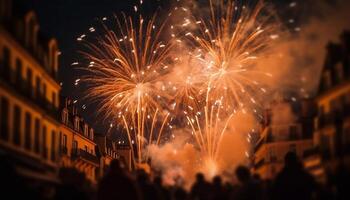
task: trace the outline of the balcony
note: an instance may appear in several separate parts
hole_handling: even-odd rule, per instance
[[[41,108],[48,114],[58,121],[59,117],[59,112],[57,108],[50,102],[44,97],[42,95],[34,96],[34,88],[30,86],[30,85],[27,80],[26,80],[22,78],[18,78],[14,75],[16,74],[14,70],[10,69],[10,67],[8,66],[1,66],[0,71],[0,80],[4,80],[3,81],[10,89],[26,99],[24,100],[28,100]]]
[[[99,159],[94,155],[82,149],[73,149],[72,152],[72,160],[76,160],[81,159],[86,161],[91,162],[96,165],[99,165]]]

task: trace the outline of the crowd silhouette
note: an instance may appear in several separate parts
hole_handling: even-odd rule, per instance
[[[110,165],[108,172],[102,178],[95,189],[88,184],[83,174],[73,169],[61,169],[59,175],[61,183],[56,185],[54,194],[50,196],[45,190],[37,191],[31,190],[17,174],[13,166],[3,158],[1,158],[0,172],[2,182],[1,193],[9,199],[18,199],[23,198],[36,199],[73,200],[115,200],[119,199],[134,200],[271,200],[287,200],[291,199],[296,200],[350,199],[348,187],[350,175],[348,169],[341,162],[337,169],[337,173],[329,178],[326,184],[317,183],[311,175],[304,170],[303,166],[299,161],[295,153],[290,152],[285,155],[285,164],[283,168],[273,180],[263,180],[256,174],[252,175],[249,169],[243,165],[236,168],[235,173],[238,183],[233,185],[231,182],[224,183],[220,176],[215,176],[211,181],[207,181],[204,175],[200,173],[196,174],[195,181],[188,192],[179,184],[172,186],[165,186],[162,182],[161,176],[155,176],[152,181],[150,176],[142,170],[138,170],[133,173],[128,172],[122,168],[118,160],[113,160]]]

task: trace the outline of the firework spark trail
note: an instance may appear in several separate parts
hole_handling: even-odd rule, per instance
[[[195,57],[204,67],[202,72],[206,78],[202,85],[206,93],[201,102],[203,108],[201,112],[191,112],[191,110],[187,110],[187,120],[192,129],[195,140],[204,155],[203,159],[207,159],[207,163],[213,167],[218,158],[218,153],[223,135],[231,118],[239,109],[245,113],[248,109],[256,110],[256,107],[260,107],[259,97],[263,97],[266,92],[266,89],[263,83],[260,83],[256,80],[272,77],[270,73],[257,70],[256,65],[260,58],[266,55],[271,44],[271,35],[276,35],[276,24],[271,22],[271,16],[261,14],[265,5],[260,1],[250,10],[246,7],[237,7],[233,1],[225,2],[220,0],[218,4],[214,4],[212,0],[209,0],[210,12],[210,19],[202,18],[198,20],[194,15],[193,19],[196,26],[199,31],[187,32],[185,36],[191,45],[200,52]],[[192,22],[185,18],[186,26]]]
[[[155,142],[159,144],[162,132],[170,114],[164,109],[167,104],[169,96],[164,90],[163,78],[168,72],[168,67],[166,64],[170,58],[170,50],[173,45],[171,42],[165,42],[161,40],[161,35],[165,28],[166,20],[157,27],[155,22],[156,14],[148,21],[144,20],[141,16],[136,20],[123,14],[121,20],[116,17],[117,32],[110,30],[104,25],[105,31],[105,35],[98,38],[96,44],[91,42],[87,44],[88,52],[83,53],[90,62],[89,67],[83,69],[88,71],[88,75],[82,79],[88,84],[87,97],[95,101],[99,102],[99,113],[104,113],[104,118],[122,118],[121,123],[124,124],[135,160],[137,156],[137,163],[141,163],[143,158],[142,152],[145,144]],[[138,153],[136,157],[133,147],[134,142]],[[160,122],[161,128],[155,128]],[[149,124],[152,124],[149,132]]]

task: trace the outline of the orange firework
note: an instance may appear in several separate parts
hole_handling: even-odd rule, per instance
[[[115,118],[116,116],[125,127],[131,147],[135,144],[137,148],[137,156],[139,164],[144,159],[142,152],[145,144],[152,143],[154,139],[158,145],[160,138],[165,125],[170,114],[162,108],[167,105],[169,95],[165,92],[164,77],[168,72],[168,65],[172,43],[161,40],[161,34],[165,28],[165,22],[157,26],[155,22],[156,14],[148,21],[144,20],[141,16],[136,20],[130,17],[123,15],[122,20],[116,18],[117,32],[109,29],[105,26],[105,35],[97,39],[97,44],[91,43],[87,44],[89,51],[84,54],[90,63],[89,67],[83,69],[88,70],[88,75],[82,79],[88,84],[87,97],[98,102],[100,106],[99,113],[103,113],[106,118]]]
[[[272,75],[257,69],[257,65],[259,58],[267,53],[273,39],[276,39],[276,23],[273,22],[271,15],[261,14],[264,6],[261,0],[251,10],[244,6],[238,6],[232,1],[220,1],[214,5],[213,0],[209,0],[210,8],[210,20],[203,18],[197,20],[194,16],[195,22],[187,22],[190,23],[195,23],[200,31],[187,32],[185,35],[193,46],[198,49],[195,57],[204,65],[202,72],[206,78],[203,84],[206,92],[203,98],[203,108],[202,112],[194,112],[188,111],[187,119],[197,143],[204,155],[205,162],[212,166],[217,160],[218,156],[218,152],[222,138],[228,124],[233,115],[240,109],[245,114],[250,108],[256,112],[255,108],[260,106],[258,97],[263,96],[266,90],[263,84],[258,82],[263,77],[271,77]]]

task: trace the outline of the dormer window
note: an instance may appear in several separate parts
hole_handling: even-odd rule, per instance
[[[55,79],[57,75],[58,55],[59,55],[56,40],[52,39],[51,39],[49,43],[49,53],[48,57],[49,65],[49,71],[51,75],[52,75]]]
[[[75,117],[74,122],[74,129],[77,131],[79,131],[79,121],[80,121],[79,117]]]
[[[85,124],[84,127],[84,136],[88,137],[89,135],[88,136],[88,131],[89,129],[87,124]]]
[[[62,123],[66,125],[68,124],[68,114],[67,109],[63,109],[62,114]]]
[[[91,128],[89,132],[89,137],[92,141],[94,138],[94,130]]]
[[[37,32],[39,28],[39,27],[36,20],[35,14],[32,12],[31,12],[27,14],[26,19],[26,44],[30,47],[34,48],[35,50],[36,44],[35,46],[37,39],[36,41],[37,36]]]

